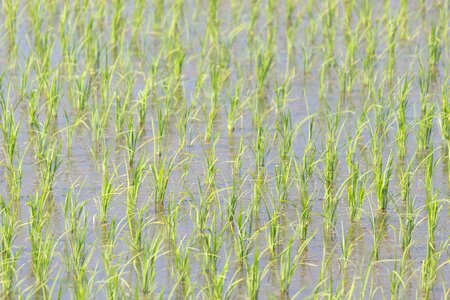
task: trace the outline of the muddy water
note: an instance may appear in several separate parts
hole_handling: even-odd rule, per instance
[[[343,284],[355,285],[355,295],[362,293],[364,279],[369,281],[365,297],[390,297],[390,273],[397,265],[402,252],[399,236],[399,217],[405,208],[400,198],[399,178],[400,162],[396,161],[389,192],[390,201],[386,214],[377,213],[375,192],[371,189],[364,202],[361,222],[349,222],[345,192],[339,199],[336,230],[326,231],[323,227],[323,162],[318,163],[311,182],[312,216],[309,233],[314,235],[305,250],[289,289],[289,295],[304,298],[316,292],[335,291]],[[54,127],[55,139],[61,141],[61,163],[53,190],[54,202],[51,227],[57,242],[50,285],[61,286],[63,298],[70,298],[72,287],[64,265],[67,255],[64,236],[64,200],[70,186],[77,181],[78,201],[84,201],[87,217],[87,245],[93,252],[88,273],[94,278],[93,298],[104,298],[105,274],[102,265],[101,246],[104,229],[98,222],[98,203],[101,189],[100,150],[93,141],[89,113],[85,126],[78,126],[74,132],[72,148],[68,150],[65,112],[74,115],[68,100],[68,88],[73,82],[63,75],[61,79],[61,101]],[[231,50],[230,75],[219,97],[220,110],[212,132],[217,138],[215,184],[219,193],[214,208],[219,216],[218,227],[226,231],[217,269],[222,270],[230,254],[226,287],[239,280],[231,297],[239,299],[246,296],[245,272],[235,258],[233,241],[235,233],[225,223],[228,194],[232,184],[232,164],[242,137],[245,148],[242,169],[242,193],[238,202],[238,212],[251,206],[254,184],[251,174],[255,168],[252,150],[256,132],[250,111],[246,108],[232,135],[227,133],[226,114],[229,105],[228,95],[234,93],[239,67],[243,77],[242,98],[251,96],[256,86],[254,71],[255,53],[249,50],[247,30],[237,31]],[[310,44],[305,34],[313,19],[318,18],[323,8],[315,3],[310,18],[305,14],[300,18],[291,59],[287,57],[285,10],[284,1],[279,1],[274,13],[277,28],[276,53],[265,88],[266,107],[273,107],[275,84],[284,80],[287,64],[294,71],[287,106],[294,124],[302,124],[293,144],[293,152],[300,160],[306,147],[308,122],[301,122],[316,113],[314,131],[319,160],[325,151],[326,112],[319,98],[321,64],[323,60],[321,22],[317,22],[317,30]],[[211,146],[203,139],[206,123],[202,110],[198,109],[189,119],[187,144],[176,158],[181,163],[171,175],[164,205],[156,206],[153,201],[153,181],[150,173],[146,174],[138,198],[138,207],[145,209],[149,223],[144,236],[149,240],[158,232],[165,234],[169,200],[179,206],[178,242],[185,243],[191,239],[190,272],[195,294],[203,298],[205,279],[202,274],[200,253],[195,240],[198,233],[193,220],[193,207],[199,207],[201,192],[197,182],[204,188],[206,165],[205,154]],[[18,150],[24,155],[20,210],[20,218],[24,225],[20,227],[13,245],[20,253],[17,272],[21,281],[17,292],[27,293],[34,280],[30,264],[30,243],[26,224],[30,218],[26,203],[39,187],[39,171],[32,141],[33,135],[28,124],[27,101],[19,101],[17,86],[27,58],[34,54],[33,35],[28,18],[30,11],[21,2],[18,10],[24,13],[17,21],[17,56],[11,57],[5,42],[1,50],[4,72],[3,93],[7,93],[9,82],[11,98],[18,104],[15,110],[16,120],[20,121]],[[126,203],[127,164],[124,137],[115,137],[114,106],[105,131],[106,142],[111,151],[109,166],[117,175],[114,184],[119,189],[110,206],[109,219],[115,219],[119,228],[114,254],[121,273],[125,295],[133,294],[137,277],[130,260],[133,255],[127,242]],[[201,45],[207,26],[207,1],[185,1],[179,27],[181,43],[186,51],[182,80],[183,101],[196,108],[209,104],[209,80],[196,98],[196,85],[201,70],[209,74],[209,68],[202,70],[199,64]],[[421,265],[426,255],[427,232],[424,183],[424,168],[419,166],[420,160],[413,157],[417,145],[415,126],[408,138],[406,162],[413,158],[413,168],[418,167],[411,188],[417,215],[409,261],[411,266],[406,298],[420,297]],[[412,39],[397,43],[395,77],[400,78],[408,73],[416,77],[419,67],[417,55],[427,56],[425,29],[438,17],[437,1],[428,1],[423,10],[418,2],[409,3],[408,29]],[[145,74],[151,73],[151,65],[163,45],[162,35],[152,30],[142,31],[138,49],[131,43],[128,19],[122,53],[116,54],[130,60],[135,79],[132,98],[136,100],[145,83]],[[433,181],[434,189],[443,203],[436,232],[436,245],[445,245],[450,234],[448,173],[437,117],[432,134],[436,165]],[[348,176],[345,155],[348,137],[352,134],[367,100],[368,88],[357,78],[352,91],[343,105],[342,131],[338,141],[339,171],[336,186],[341,186]],[[278,264],[266,250],[268,213],[261,204],[253,220],[254,231],[260,229],[253,246],[263,252],[259,261],[261,271],[266,268],[259,294],[262,299],[279,297]],[[276,200],[275,168],[279,162],[275,109],[269,109],[265,122],[269,149],[266,167],[267,180],[262,195],[271,211]],[[156,260],[156,290],[167,299],[175,285],[173,249],[164,241],[162,256]],[[380,87],[387,62],[383,4],[375,2],[373,8],[373,20],[378,27],[376,52],[379,58],[375,66],[374,87]],[[156,126],[157,109],[162,103],[164,89],[159,86],[150,102],[144,132],[140,139],[138,157],[153,155],[154,139],[152,128]],[[221,1],[219,12],[220,28],[224,38],[250,20],[250,4],[244,1],[239,17],[233,21],[231,2]],[[62,60],[62,50],[57,29],[63,6],[57,2],[53,12],[46,11],[41,30],[51,29],[50,39],[54,42],[50,66],[56,69]],[[284,247],[297,221],[301,200],[293,184],[287,202],[282,205],[282,222],[287,228],[282,237]],[[442,288],[450,286],[448,254],[444,249],[439,260],[441,267],[431,297],[439,299],[449,292]],[[340,1],[337,7],[336,34],[334,49],[337,66],[345,59],[343,7]],[[440,94],[449,55],[444,51],[436,77],[430,88],[430,100],[440,107]],[[369,172],[368,186],[371,184],[370,130],[365,129],[362,136],[360,156],[362,173]],[[330,109],[335,111],[339,97],[339,80],[336,68],[329,72],[326,99]],[[407,117],[412,126],[420,117],[419,85],[416,79],[412,85]],[[166,155],[173,155],[179,147],[179,137],[174,124],[176,120],[170,120],[163,139]],[[256,24],[256,43],[264,47],[267,27],[266,3],[262,0],[260,14]],[[103,21],[103,33],[94,32],[101,46],[108,46],[113,8],[106,6],[107,19]],[[372,218],[380,227],[379,260],[368,270],[373,247]],[[340,242],[345,237],[354,244],[349,262],[344,270]],[[385,161],[391,148],[395,152],[396,123],[392,120],[386,140]],[[302,44],[304,40],[312,56],[310,73],[304,74]],[[111,91],[124,89],[120,75],[130,76],[122,69],[113,75]],[[147,3],[144,24],[151,26],[154,18],[152,4]],[[84,52],[80,51],[74,75],[82,74],[85,63]],[[37,79],[33,69],[28,79],[27,92],[36,87]],[[113,61],[114,53],[103,51],[100,55],[103,63]],[[133,13],[133,3],[125,3],[123,14],[125,19]],[[5,179],[1,177],[1,193],[7,200],[8,190]],[[363,46],[358,52],[357,70],[362,72]],[[297,1],[296,14],[302,10],[307,1]],[[91,106],[100,96],[93,91],[89,101]],[[166,74],[162,66],[156,81],[161,82]],[[356,27],[358,17],[354,12],[349,23]],[[387,84],[381,97],[391,98]],[[399,1],[392,1],[392,9],[397,12]],[[164,11],[170,17],[170,3],[166,3]],[[369,114],[369,124],[375,125],[375,117]],[[80,33],[76,31],[74,40],[80,44]],[[94,5],[85,15],[95,14]],[[44,108],[40,117],[42,122],[46,114]],[[355,12],[362,5],[357,1]],[[253,250],[248,260],[253,262]]]

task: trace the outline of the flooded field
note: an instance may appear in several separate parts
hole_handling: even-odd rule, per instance
[[[379,1],[361,0],[110,0],[3,0],[0,16],[1,45],[0,114],[0,299],[358,299],[446,299],[450,297],[450,55],[450,0]]]

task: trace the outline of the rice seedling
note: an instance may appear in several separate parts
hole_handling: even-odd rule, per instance
[[[102,148],[101,175],[102,180],[100,200],[99,207],[99,212],[100,222],[106,223],[108,218],[108,213],[110,205],[116,192],[116,190],[113,185],[114,183],[114,176],[111,176],[109,169],[108,161],[110,156],[110,151],[105,148]]]
[[[324,185],[325,193],[323,203],[323,211],[325,224],[325,227],[329,229],[333,228],[336,222],[336,218],[337,198],[335,192],[335,186],[339,163],[337,155],[338,149],[337,150],[338,145],[337,141],[339,134],[339,127],[340,118],[339,113],[334,114],[331,118],[327,118],[327,128],[324,163]]]
[[[268,211],[268,224],[267,244],[267,248],[271,255],[274,257],[278,256],[280,247],[281,239],[283,235],[283,230],[281,222],[282,215],[278,208],[275,208],[274,212],[271,215]]]
[[[13,113],[8,100],[2,95],[0,106],[2,112],[1,127],[3,139],[2,143],[2,147],[6,162],[4,163],[5,171],[5,176],[9,192],[9,198],[11,202],[18,204],[20,197],[22,180],[23,164],[24,155],[23,153],[22,158],[18,152],[18,136],[20,125],[16,123]]]
[[[105,280],[104,284],[105,288],[105,293],[109,299],[118,299],[122,296],[123,292],[122,288],[120,284],[121,272],[120,266],[115,261],[116,256],[114,253],[114,247],[117,241],[118,229],[114,218],[105,231],[104,236],[102,243],[102,247],[101,256],[103,264],[105,275]]]
[[[13,248],[13,244],[16,234],[14,233],[18,226],[17,220],[14,212],[11,211],[10,205],[6,205],[4,199],[0,197],[1,211],[0,210],[1,217],[0,234],[1,232],[0,253],[0,273],[1,277],[0,282],[2,289],[1,295],[5,298],[10,298],[14,293],[14,286],[16,278],[17,263],[20,252],[19,252]]]
[[[411,160],[406,170],[401,172],[400,184],[401,190],[401,199],[404,203],[405,210],[403,218],[401,220],[400,226],[402,242],[402,246],[403,252],[410,248],[412,240],[412,233],[416,225],[415,219],[416,219],[414,208],[414,201],[411,196],[411,186],[413,173],[411,170],[413,160]]]
[[[376,50],[377,46],[377,30],[378,28],[374,25],[372,25],[372,8],[367,5],[366,7],[367,12],[363,12],[365,19],[367,15],[367,27],[365,37],[365,45],[366,43],[365,51],[365,56],[363,60],[363,71],[364,77],[363,81],[366,86],[370,85],[374,77],[375,67],[375,63],[377,60]],[[368,1],[364,2],[368,4]]]
[[[129,98],[124,96],[123,100],[117,93],[115,96],[114,94],[115,104],[115,124],[116,134],[122,133],[125,124],[126,118],[126,112],[128,111],[128,107],[130,104]]]
[[[313,136],[313,129],[314,119],[312,119],[309,125],[308,138],[308,142],[304,152],[302,160],[300,164],[296,162],[295,166],[295,170],[297,182],[297,188],[300,196],[301,212],[299,219],[301,228],[300,237],[301,240],[305,240],[307,236],[309,221],[310,223],[312,205],[311,202],[312,196],[309,189],[310,181],[312,177],[314,168],[316,164],[315,158],[316,154],[316,149],[314,145]]]
[[[325,296],[331,296],[331,292],[330,287],[332,286],[333,276],[331,270],[331,262],[333,258],[333,253],[328,253],[329,249],[328,251],[324,246],[322,253],[322,257],[320,269],[319,273],[318,282],[314,290],[314,297]]]
[[[165,218],[165,222],[167,226],[167,235],[169,243],[175,248],[177,244],[177,232],[179,224],[180,208],[172,198],[168,202],[167,213],[167,217]]]
[[[130,119],[128,126],[128,132],[126,132],[125,141],[126,139],[126,145],[128,160],[128,164],[132,167],[138,150],[139,136],[139,135],[136,129],[134,128],[132,120]]]
[[[334,47],[336,32],[336,28],[334,25],[337,9],[337,1],[333,0],[330,0],[323,3],[323,14],[322,18],[323,34],[323,46],[325,50],[325,61],[334,61]]]
[[[137,42],[139,29],[141,28],[144,20],[144,14],[146,6],[146,2],[141,0],[142,1],[137,1],[134,5],[133,9],[132,26],[132,34],[131,41],[136,44]]]
[[[383,164],[379,157],[377,160],[375,175],[375,185],[378,207],[380,210],[385,211],[387,207],[389,199],[388,190],[389,192],[389,184],[391,179],[393,164],[393,157],[390,153],[385,167],[383,171]]]
[[[228,200],[229,198],[227,209],[228,218],[230,222],[234,221],[236,215],[236,211],[238,203],[238,199],[240,199],[242,195],[242,188],[243,182],[242,184],[243,179],[241,177],[243,158],[245,148],[244,147],[243,139],[241,137],[238,150],[234,156],[234,159],[232,163],[233,177],[231,189],[229,192]]]
[[[294,263],[292,263],[291,258],[291,251],[293,244],[292,238],[291,240],[290,238],[286,247],[283,251],[280,256],[280,295],[285,295],[289,290],[289,286],[293,276],[295,273],[297,265],[294,260]]]
[[[410,90],[412,81],[406,78],[399,84],[397,95],[398,99],[398,108],[397,123],[398,131],[397,135],[398,147],[398,156],[399,160],[403,160],[406,155],[406,144],[408,137],[408,131],[409,127],[406,119],[407,109],[409,101],[408,98],[408,94]]]
[[[182,148],[185,146],[188,141],[188,137],[190,140],[191,134],[189,126],[189,123],[192,118],[193,110],[193,106],[188,106],[190,107],[183,106],[180,113],[180,116],[176,124],[176,128],[178,133],[179,139],[179,147]]]
[[[422,279],[421,284],[422,291],[425,298],[429,298],[431,290],[436,280],[439,258],[439,253],[436,248],[435,239],[435,230],[437,225],[438,219],[437,221],[438,216],[441,206],[438,201],[435,193],[431,198],[427,199],[426,207],[427,215],[427,238],[426,257],[422,264],[421,275]]]
[[[421,151],[425,151],[431,147],[432,147],[431,143],[431,139],[432,129],[434,117],[434,106],[432,105],[424,108],[424,116],[422,120],[421,120],[419,124],[418,143],[418,147]]]
[[[216,214],[213,213],[211,224],[203,233],[200,237],[200,253],[203,257],[202,262],[202,272],[205,278],[207,285],[207,296],[214,298],[221,298],[224,291],[224,286],[226,275],[228,271],[228,267],[229,255],[226,259],[222,270],[219,270],[220,250],[224,242],[224,228],[218,232]]]
[[[125,31],[125,20],[123,14],[124,6],[124,2],[121,0],[114,0],[112,6],[113,4],[114,13],[112,19],[111,30],[110,43],[113,48],[117,51],[119,50],[118,48],[121,43],[122,38],[123,40],[123,35]]]
[[[341,251],[341,274],[342,272],[344,278],[343,279],[342,285],[345,286],[348,284],[344,281],[346,281],[345,274],[348,270],[348,264],[350,260],[351,255],[354,249],[354,244],[350,239],[348,235],[346,237],[343,226],[341,226],[341,233],[339,238],[339,242]]]
[[[15,46],[15,40],[17,29],[17,16],[19,4],[18,2],[12,0],[8,0],[8,1],[3,2],[3,9],[5,17],[4,24],[5,29],[8,35],[9,42],[11,43],[10,47],[12,50]]]
[[[357,69],[356,68],[357,60],[357,56],[356,52],[358,48],[360,42],[357,35],[358,34],[350,33],[350,37],[347,46],[343,69],[339,69],[339,80],[341,89],[341,93],[344,99],[350,94],[353,88],[354,83],[356,76]]]
[[[154,161],[154,163],[150,165],[151,171],[152,176],[154,181],[154,199],[155,205],[163,204],[166,194],[166,192],[169,181],[170,176],[173,170],[177,165],[175,164],[177,157],[177,153],[175,153],[170,157],[165,157],[158,161]]]
[[[76,117],[77,123],[82,119],[88,104],[91,92],[91,88],[92,82],[90,77],[86,78],[88,75],[84,72],[80,77],[76,79],[74,85],[73,90],[73,94],[75,99],[70,102],[74,103],[72,105],[76,111]]]
[[[229,97],[229,107],[227,111],[227,125],[228,133],[231,134],[235,129],[235,125],[238,119],[241,117],[243,108],[243,104],[240,93],[241,93],[241,81],[238,81],[233,95]]]
[[[398,23],[399,38],[402,40],[408,40],[409,36],[408,29],[408,23],[409,19],[408,12],[408,2],[409,1],[404,0],[400,1],[400,6],[398,14],[399,25]]]
[[[260,287],[262,278],[264,277],[267,272],[267,268],[260,271],[259,261],[260,255],[257,247],[253,254],[253,263],[246,260],[245,267],[247,272],[246,281],[248,293],[247,297],[250,299],[257,299],[258,297]]]
[[[442,28],[439,26],[437,26],[433,23],[432,22],[430,30],[428,34],[428,66],[431,71],[435,70],[440,60],[442,49],[441,39],[442,33]]]
[[[360,168],[358,158],[356,157],[357,153],[357,147],[364,127],[364,122],[360,121],[358,124],[356,135],[355,137],[350,137],[349,144],[346,155],[346,159],[347,163],[349,176],[347,180],[347,190],[348,206],[350,210],[350,221],[359,221],[361,214],[362,205],[366,195],[366,174],[360,174]],[[363,116],[360,120],[364,120]]]
[[[395,65],[396,57],[395,58],[396,52],[396,43],[399,19],[399,17],[390,17],[387,23],[387,29],[386,27],[387,33],[386,35],[387,39],[386,43],[387,47],[387,56],[388,54],[387,63],[387,78],[388,82],[392,82],[392,81],[394,74]]]
[[[30,127],[33,128],[38,128],[38,123],[39,125],[38,118],[39,120],[38,112],[39,114],[38,109],[39,101],[38,94],[36,90],[32,90],[29,95],[28,100],[28,107],[29,105],[28,112],[28,122]]]
[[[253,246],[253,232],[252,225],[251,214],[244,214],[242,210],[237,216],[235,221],[236,231],[235,239],[234,244],[235,251],[237,258],[237,263],[244,263],[247,259]]]
[[[394,257],[395,262],[394,263],[394,270],[390,274],[389,278],[391,285],[391,297],[400,297],[406,294],[405,291],[407,288],[409,276],[408,271],[409,273],[408,257],[408,253],[409,247],[403,250],[401,257],[397,257],[397,252]]]
[[[257,22],[260,16],[260,11],[261,1],[259,0],[251,0],[250,5],[250,19],[247,31],[248,31],[248,35],[247,40],[248,40],[247,45],[251,48],[253,48],[255,42],[256,34],[256,28]]]
[[[96,104],[95,104],[91,111],[91,119],[90,117],[91,129],[92,133],[91,134],[91,141],[96,148],[98,148],[100,144],[100,141],[104,139],[105,137],[106,117],[101,117],[102,112],[101,112],[98,106],[100,105]],[[109,110],[108,108],[108,111],[103,112],[106,116],[108,114]]]
[[[256,137],[253,143],[252,151],[254,156],[255,164],[256,168],[255,172],[258,173],[262,172],[266,163],[267,157],[269,153],[267,139],[268,141],[267,130],[262,123],[260,123],[257,128]]]
[[[450,170],[450,140],[448,143],[447,141],[447,147],[446,145],[447,151],[447,170]],[[448,180],[450,186],[450,172],[448,172],[448,178],[449,176]]]
[[[216,147],[219,140],[219,135],[215,135],[213,142],[208,149],[203,149],[204,153],[205,161],[205,169],[206,169],[204,181],[206,186],[208,190],[214,189],[215,187],[215,179],[217,171],[217,167],[216,164],[217,160],[216,153]]]
[[[184,247],[181,242],[175,250],[175,266],[177,275],[177,285],[181,285],[181,295],[184,297],[191,297],[193,293],[190,276],[190,269],[189,258],[191,251],[189,244]]]
[[[142,247],[142,252],[139,254],[137,267],[140,280],[140,292],[143,297],[153,297],[155,290],[155,282],[156,270],[155,266],[156,260],[160,254],[162,239],[159,235],[151,239],[151,241],[145,241]]]
[[[137,200],[140,189],[145,175],[144,171],[147,166],[147,163],[145,159],[141,157],[134,169],[128,174],[127,181],[126,211],[127,221],[129,229],[129,235],[132,246],[135,250],[139,251],[141,244],[142,217],[142,215],[139,215],[139,210],[137,206]],[[137,224],[135,218],[136,215],[141,218]]]
[[[152,125],[152,130],[156,140],[154,152],[157,153],[157,154],[159,158],[162,154],[163,148],[163,138],[166,131],[166,129],[168,118],[168,113],[163,111],[162,107],[158,107],[157,112],[157,131],[155,131],[153,122]]]
[[[389,198],[388,192],[393,168],[393,154],[390,152],[385,163],[383,160],[383,147],[386,129],[386,117],[382,107],[376,107],[376,113],[377,123],[375,131],[372,135],[371,147],[372,165],[374,176],[374,183],[377,200],[378,209],[382,211],[386,210],[388,204]]]
[[[2,93],[2,98],[0,103],[0,107],[2,111],[2,122],[3,146],[5,154],[7,161],[10,165],[13,165],[15,156],[17,151],[17,137],[19,129],[20,124],[16,124],[13,112],[10,104],[8,99],[6,99]]]
[[[273,63],[273,55],[270,50],[266,49],[260,49],[258,52],[255,64],[255,72],[257,87],[257,95],[256,100],[258,104],[257,105],[258,109],[261,109],[261,102],[264,96],[264,90],[266,86],[267,78],[268,78],[270,69]]]
[[[279,266],[280,264],[279,271],[280,293],[281,297],[285,296],[289,297],[289,288],[294,275],[299,265],[301,258],[314,235],[312,235],[306,240],[301,243],[293,257],[292,256],[292,250],[295,239],[298,232],[297,232],[289,239],[285,248],[280,255]]]
[[[372,250],[370,260],[373,261],[378,261],[379,259],[379,251],[380,243],[382,239],[384,223],[385,219],[386,221],[385,215],[381,214],[383,213],[377,213],[375,216],[371,206],[371,214],[369,217],[370,224],[372,232]]]
[[[31,265],[35,280],[35,289],[41,293],[44,297],[48,297],[49,295],[48,283],[50,279],[52,261],[53,261],[57,244],[53,237],[49,224],[49,214],[44,205],[48,202],[47,195],[48,194],[35,192],[37,193],[29,199],[31,200],[28,203],[31,218],[29,226],[29,234],[31,246]]]
[[[74,198],[74,187],[71,186],[66,196],[66,200],[64,206],[65,227],[67,238],[67,258],[68,256],[67,265],[68,272],[71,276],[71,280],[73,283],[74,298],[79,299],[83,299],[89,294],[90,290],[88,276],[88,266],[93,253],[91,248],[90,252],[87,243],[87,216],[84,207],[86,203],[76,203],[78,199]]]
[[[442,135],[443,141],[444,143],[450,141],[450,114],[449,93],[449,87],[448,89],[449,84],[448,77],[442,87],[441,96],[442,101],[441,104],[441,117],[440,124]]]
[[[53,189],[54,184],[56,179],[57,172],[62,162],[60,156],[61,148],[61,144],[57,145],[57,141],[50,144],[50,142],[42,142],[45,143],[42,147],[44,148],[41,160],[41,170],[40,175],[42,187],[42,192],[46,194],[50,194]]]

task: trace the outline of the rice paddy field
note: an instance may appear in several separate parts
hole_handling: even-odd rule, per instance
[[[0,299],[450,299],[450,55],[450,0],[246,0],[2,0],[0,18]]]

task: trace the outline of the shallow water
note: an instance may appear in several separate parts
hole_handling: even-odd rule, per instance
[[[315,114],[314,133],[318,161],[310,185],[312,200],[312,218],[307,233],[313,237],[303,253],[286,296],[302,298],[315,295],[320,298],[354,284],[355,294],[361,297],[367,275],[366,298],[390,297],[390,274],[398,265],[402,250],[399,238],[399,219],[405,209],[400,194],[399,180],[401,164],[395,156],[393,173],[389,188],[389,204],[386,213],[378,212],[375,192],[371,188],[365,199],[361,222],[350,222],[345,190],[338,200],[336,229],[324,230],[322,211],[324,192],[323,177],[327,113],[319,94],[322,61],[322,22],[317,22],[316,34],[311,40],[305,35],[312,21],[324,13],[321,4],[313,4],[311,16],[301,14],[308,1],[296,1],[295,14],[299,16],[292,57],[288,58],[284,1],[277,1],[274,17],[276,45],[274,60],[264,89],[264,104],[267,114],[263,124],[266,128],[268,152],[265,167],[266,180],[262,192],[262,200],[251,222],[256,235],[247,261],[252,262],[255,249],[262,253],[259,262],[260,270],[265,270],[259,292],[260,299],[279,298],[278,259],[267,251],[268,213],[278,207],[282,213],[283,228],[280,249],[285,247],[301,212],[300,199],[295,183],[290,186],[288,200],[278,203],[275,168],[280,162],[278,145],[280,140],[276,127],[278,117],[274,102],[276,84],[285,80],[286,69],[293,74],[286,110],[299,130],[293,142],[292,152],[297,160],[302,158],[307,142],[308,117]],[[128,298],[135,293],[138,277],[131,261],[134,254],[129,246],[126,207],[128,168],[125,135],[116,135],[114,114],[117,108],[114,102],[104,131],[105,143],[110,150],[109,169],[115,173],[114,186],[118,188],[109,209],[108,224],[99,224],[98,203],[101,191],[101,147],[94,143],[90,111],[100,100],[98,72],[118,58],[116,68],[111,80],[110,93],[124,97],[127,80],[133,76],[132,100],[134,105],[156,58],[164,45],[164,34],[172,18],[171,1],[165,1],[162,30],[154,26],[154,3],[146,3],[143,22],[137,43],[131,40],[131,25],[134,8],[133,1],[124,3],[122,17],[125,21],[125,30],[121,52],[115,53],[110,42],[113,5],[105,5],[105,19],[95,20],[97,9],[93,0],[81,17],[83,26],[94,20],[93,37],[99,42],[88,44],[100,46],[100,68],[90,70],[94,87],[89,98],[84,123],[75,128],[71,149],[67,147],[68,135],[65,112],[72,123],[77,113],[70,103],[70,88],[86,68],[86,57],[82,28],[73,27],[75,8],[81,1],[70,2],[66,28],[74,31],[72,45],[77,60],[71,74],[67,73],[59,31],[64,2],[50,1],[56,5],[40,3],[42,22],[39,32],[48,34],[53,45],[50,54],[50,80],[61,67],[59,78],[61,98],[50,138],[61,145],[61,163],[52,189],[51,230],[57,241],[49,286],[55,285],[64,299],[72,298],[73,286],[65,265],[68,256],[63,206],[69,187],[76,182],[77,201],[84,201],[87,218],[86,244],[91,254],[88,273],[93,283],[92,298],[105,298],[105,272],[102,259],[102,241],[106,227],[115,219],[119,228],[113,259],[120,271],[122,297]],[[208,111],[211,85],[209,67],[201,65],[201,44],[208,26],[208,1],[185,0],[179,22],[179,41],[186,53],[182,70],[181,95],[169,120],[162,140],[164,156],[169,157],[178,151],[179,137],[175,124],[181,114],[176,110],[184,104],[195,108],[188,121],[188,142],[176,155],[177,166],[170,176],[164,204],[158,207],[153,200],[154,184],[149,167],[145,171],[136,206],[144,209],[148,222],[143,239],[150,241],[158,232],[167,237],[170,201],[178,206],[177,242],[191,248],[189,260],[193,297],[207,298],[203,263],[194,216],[207,189],[205,179],[207,166],[205,156],[213,145],[204,141],[206,122],[202,107]],[[230,298],[247,298],[246,269],[238,262],[234,251],[236,232],[227,222],[226,209],[233,180],[232,164],[242,137],[244,146],[241,175],[242,192],[238,201],[237,211],[246,211],[253,203],[255,161],[252,151],[257,132],[250,109],[246,107],[232,134],[228,134],[226,113],[240,72],[243,77],[241,99],[255,98],[255,64],[257,51],[250,48],[245,24],[250,21],[250,2],[219,1],[220,40],[226,42],[232,31],[238,28],[230,51],[229,76],[220,92],[218,114],[213,127],[213,136],[217,137],[215,189],[218,197],[209,209],[217,214],[217,227],[224,232],[217,268],[222,271],[229,256],[224,290],[236,283]],[[39,189],[39,164],[35,153],[36,137],[28,123],[28,100],[19,98],[20,75],[29,56],[37,57],[29,7],[19,0],[15,55],[10,52],[6,34],[1,48],[4,76],[2,90],[13,104],[16,121],[20,122],[18,142],[19,157],[23,156],[23,175],[20,196],[20,222],[14,242],[14,251],[19,251],[16,293],[33,296],[34,275],[30,264],[31,246],[28,232],[30,216],[27,200]],[[407,143],[406,165],[413,158],[413,169],[418,168],[411,185],[416,221],[409,258],[411,275],[407,279],[404,298],[421,298],[421,262],[426,258],[427,230],[424,182],[425,171],[419,157],[415,157],[417,126],[420,115],[420,91],[417,78],[419,69],[418,57],[427,60],[427,29],[439,17],[438,1],[427,1],[423,8],[417,3],[408,3],[408,40],[401,40],[396,46],[393,92],[397,81],[408,73],[414,80],[410,89],[407,116],[411,129]],[[448,242],[450,224],[448,171],[438,116],[441,105],[441,89],[448,74],[449,44],[445,44],[435,78],[430,87],[429,102],[435,104],[435,118],[431,137],[434,150],[433,188],[442,204],[436,231],[436,246],[441,252],[437,279],[432,290],[431,298],[442,299],[450,294]],[[372,99],[368,98],[368,88],[362,81],[362,63],[365,53],[362,41],[356,55],[357,78],[351,92],[342,103],[342,130],[338,137],[338,175],[334,186],[341,187],[347,178],[346,152],[348,139],[354,132],[361,113]],[[164,107],[165,92],[164,81],[169,75],[170,62],[162,60],[156,78],[157,85],[150,99],[146,120],[135,161],[149,155],[153,164],[158,107]],[[335,112],[340,96],[338,69],[346,58],[343,2],[337,1],[334,48],[335,66],[327,73],[326,104]],[[182,298],[181,290],[171,291],[176,285],[174,250],[168,239],[163,239],[161,255],[156,260],[155,296]],[[372,84],[376,88],[383,86],[381,98],[393,101],[388,82],[383,84],[387,61],[384,5],[375,1],[372,21],[377,25],[377,57]],[[362,133],[358,155],[362,172],[368,172],[367,188],[372,182],[370,145],[371,131],[376,121],[373,111],[367,115],[368,126]],[[260,14],[255,26],[256,48],[266,47],[267,1],[260,1]],[[396,124],[391,108],[387,107],[390,117],[383,158],[385,164],[391,150],[396,154]],[[381,219],[378,261],[371,262],[374,230],[371,223]],[[347,238],[354,246],[345,269],[340,241]],[[304,74],[302,42],[312,54],[311,72]],[[32,66],[26,85],[26,94],[38,87],[39,80]],[[351,16],[350,26],[356,26],[361,2],[356,0],[355,10]],[[9,193],[5,175],[0,180],[2,197],[7,201]],[[197,96],[195,87],[202,71],[207,78]],[[42,96],[39,117],[43,123],[47,114],[45,100]],[[232,17],[232,2],[243,6],[235,21]],[[129,114],[137,128],[137,109],[131,106]],[[391,1],[392,12],[397,13],[400,1]],[[0,23],[5,25],[5,15],[1,15]],[[302,244],[295,239],[294,250]],[[2,163],[2,175],[7,173]]]

